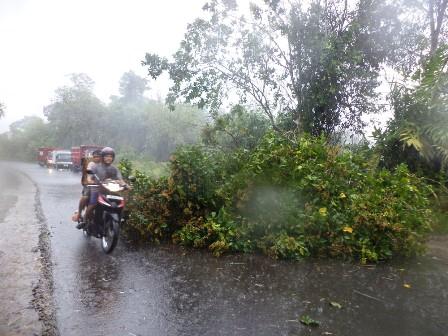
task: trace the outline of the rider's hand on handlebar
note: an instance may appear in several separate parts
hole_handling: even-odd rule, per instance
[[[122,180],[117,181],[119,182],[120,186],[124,188],[126,190],[130,190],[133,188],[124,181]]]

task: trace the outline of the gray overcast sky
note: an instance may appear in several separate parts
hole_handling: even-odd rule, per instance
[[[146,70],[139,64],[147,51],[169,56],[175,52],[185,32],[187,24],[192,21],[201,14],[201,9],[206,0],[0,0],[0,101],[6,105],[6,117],[0,120],[0,133],[8,130],[8,124],[27,115],[42,115],[43,106],[49,104],[54,95],[55,89],[67,83],[67,73],[82,72],[88,74],[95,82],[95,92],[100,99],[107,103],[109,96],[118,92],[118,83],[121,76],[126,71],[133,70],[141,76],[146,76]],[[167,81],[160,83],[149,82],[152,90],[149,94],[155,97],[166,94]]]

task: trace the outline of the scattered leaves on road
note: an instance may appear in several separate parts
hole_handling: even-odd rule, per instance
[[[300,319],[299,321],[303,324],[309,326],[316,327],[320,325],[320,322],[313,319],[309,316],[307,315],[303,315]]]
[[[333,301],[330,301],[329,304],[333,307],[340,309],[342,308],[342,305],[337,302]]]

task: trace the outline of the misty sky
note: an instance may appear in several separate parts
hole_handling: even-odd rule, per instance
[[[153,52],[166,56],[172,55],[176,50],[188,24],[201,14],[201,9],[206,0],[0,0],[0,101],[6,105],[6,117],[0,120],[0,133],[8,130],[8,124],[27,115],[42,115],[43,106],[49,104],[54,96],[55,89],[68,83],[68,74],[76,72],[87,73],[95,82],[95,92],[100,99],[107,103],[110,95],[118,93],[118,82],[123,73],[132,70],[142,76],[146,76],[146,70],[140,64],[146,52]],[[152,89],[148,94],[153,97],[162,96],[167,92],[167,81],[158,83],[150,82]]]

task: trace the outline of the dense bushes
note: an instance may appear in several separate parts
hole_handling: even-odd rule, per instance
[[[139,175],[131,205],[130,226],[138,230],[143,236],[155,239],[172,239],[177,243],[199,247],[207,247],[216,254],[228,251],[259,251],[277,257],[294,259],[311,256],[324,256],[358,258],[364,262],[388,259],[397,255],[411,255],[421,250],[424,235],[429,229],[430,215],[428,197],[431,190],[420,179],[409,173],[405,165],[398,166],[393,172],[369,166],[366,152],[356,154],[337,146],[330,146],[322,139],[303,137],[295,144],[274,134],[267,134],[252,153],[224,154],[200,146],[179,148],[171,160],[171,176],[155,181]]]
[[[177,151],[171,156],[170,165],[170,173],[169,177],[152,178],[145,174],[135,170],[134,190],[128,204],[130,229],[135,230],[145,239],[158,240],[170,238],[173,233],[190,222],[194,223],[208,217],[210,213],[219,209],[223,203],[216,191],[223,182],[225,169],[223,165],[229,165],[229,161],[225,160],[225,154],[199,146],[187,146]],[[126,178],[132,173],[131,162],[123,159],[120,163],[120,168]]]

